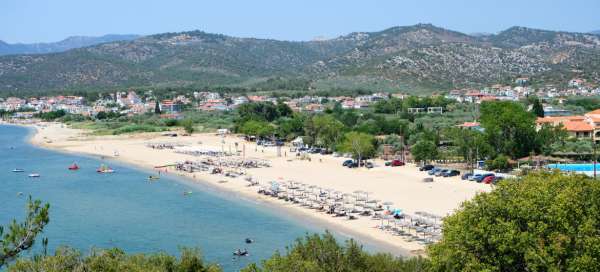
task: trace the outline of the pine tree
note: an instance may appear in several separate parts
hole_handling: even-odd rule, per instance
[[[156,114],[161,114],[161,111],[160,106],[158,100],[156,100],[154,112]]]
[[[535,99],[537,100],[534,100],[532,110],[537,117],[544,117],[544,111],[543,106],[540,100],[539,99]]]

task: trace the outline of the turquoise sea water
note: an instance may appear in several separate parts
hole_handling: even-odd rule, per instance
[[[322,227],[301,225],[295,218],[270,209],[262,204],[240,199],[229,194],[173,177],[164,177],[157,182],[150,183],[145,179],[151,173],[111,161],[104,161],[117,171],[113,174],[96,174],[95,169],[103,162],[99,159],[65,154],[35,147],[25,142],[29,132],[26,128],[0,125],[0,225],[5,225],[14,218],[24,218],[27,195],[51,203],[50,216],[51,220],[42,237],[48,237],[50,251],[61,245],[69,245],[87,252],[93,247],[104,248],[119,247],[129,252],[149,252],[164,251],[176,254],[179,246],[199,247],[208,261],[218,263],[227,271],[235,271],[249,263],[270,257],[277,249],[282,250],[296,238],[308,232],[323,232]],[[249,257],[233,260],[232,251],[238,248],[246,248],[252,253]],[[82,168],[78,171],[68,171],[67,167],[75,161]],[[32,171],[42,174],[39,179],[27,178]],[[246,237],[256,239],[255,243],[247,245],[243,242]],[[25,173],[11,173],[13,168],[25,168]],[[183,191],[194,191],[190,196],[183,196]],[[24,196],[18,196],[17,192],[22,192]]]

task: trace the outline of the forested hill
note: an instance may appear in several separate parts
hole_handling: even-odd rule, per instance
[[[296,42],[249,38],[240,38],[197,31],[151,35],[128,41],[111,42],[54,54],[0,56],[0,90],[11,93],[54,90],[86,90],[143,86],[236,86],[292,89],[363,88],[414,90],[446,90],[452,88],[482,86],[488,84],[513,82],[515,77],[528,76],[537,82],[562,83],[574,76],[595,80],[600,79],[600,36],[591,34],[560,32],[514,27],[496,34],[469,35],[426,24],[396,27],[377,32],[359,32],[327,40]]]

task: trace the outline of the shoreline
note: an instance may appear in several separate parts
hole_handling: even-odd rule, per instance
[[[233,179],[201,172],[197,172],[192,174],[174,170],[167,173],[183,179],[187,183],[205,186],[225,197],[241,198],[245,201],[256,204],[272,212],[301,224],[323,228],[355,240],[369,248],[399,256],[407,257],[420,255],[424,255],[424,246],[416,242],[409,242],[399,237],[388,234],[374,227],[380,221],[360,218],[351,222],[320,213],[274,198],[262,195],[257,193],[257,187],[247,187],[240,177]],[[62,124],[48,123],[24,125],[33,129],[27,141],[31,144],[38,147],[71,154],[102,158],[119,162],[151,173],[155,171],[154,166],[172,163],[173,158],[181,158],[187,156],[173,153],[166,156],[169,150],[156,150],[145,147],[143,144],[153,140],[173,140],[154,134],[115,136],[90,136],[81,131],[68,128]],[[272,168],[252,169],[252,177],[257,177],[262,182],[269,180],[275,180],[273,176],[286,175],[285,169],[278,170],[276,164]],[[193,135],[197,138],[207,139],[211,141],[221,139],[213,135]],[[111,154],[110,150],[102,148],[108,146],[118,148],[120,154],[117,158]],[[260,155],[266,158],[274,159],[269,152],[258,153],[258,147],[255,147],[255,155]],[[300,178],[308,173],[300,171]],[[283,167],[287,163],[276,161]],[[228,140],[240,140],[229,136]],[[317,172],[321,169],[311,169],[311,172]],[[312,166],[321,166],[313,162]],[[337,169],[337,171],[344,171],[347,169]],[[327,186],[331,188],[340,189],[337,187]],[[150,155],[155,156],[150,160]],[[183,138],[187,140],[193,138]]]

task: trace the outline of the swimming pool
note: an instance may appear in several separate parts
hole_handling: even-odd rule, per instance
[[[594,164],[592,163],[589,163],[585,164],[550,164],[546,165],[547,168],[556,169],[558,169],[562,171],[571,171],[584,174],[591,176],[593,176],[594,170]],[[600,172],[600,164],[596,164],[596,169],[599,174]]]

